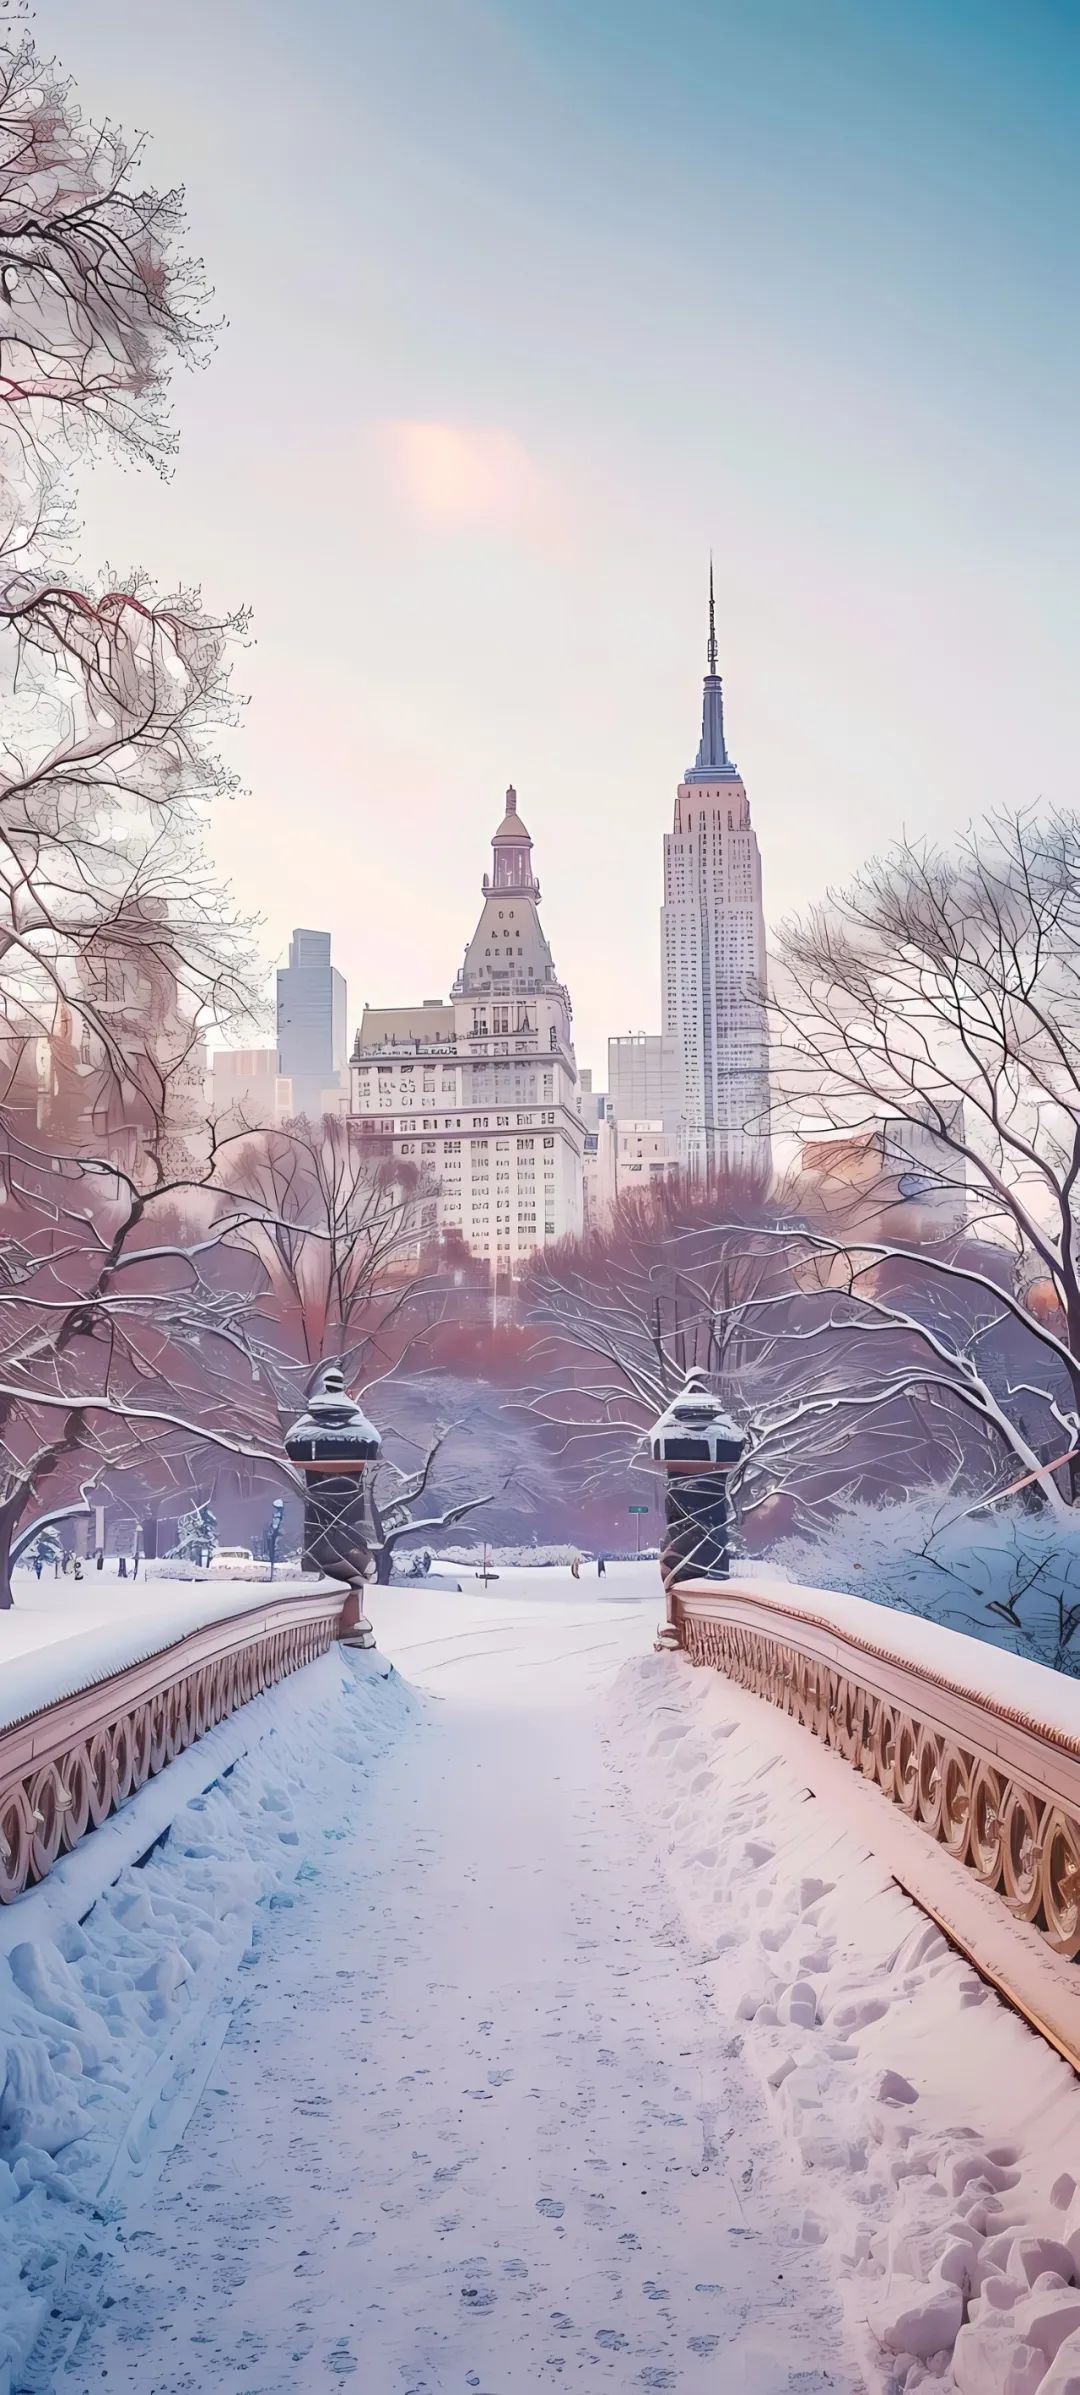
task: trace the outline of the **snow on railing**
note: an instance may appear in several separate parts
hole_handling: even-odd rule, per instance
[[[835,1592],[736,1579],[668,1585],[668,1629],[695,1664],[712,1666],[791,1716],[905,1814],[916,1835],[905,1846],[895,1873],[1039,2027],[1034,1985],[1045,2015],[1047,1977],[1024,1958],[1040,1945],[1070,1964],[1080,1955],[1080,1684],[956,1632]],[[1001,1940],[986,1909],[953,1902],[959,1890],[920,1866],[921,1831],[1004,1905],[1024,1935]],[[1054,2040],[1080,2066],[1080,1985],[1055,1973]],[[925,1896],[932,1877],[936,1901]]]
[[[88,1671],[87,1684],[0,1727],[0,1903],[11,1902],[148,1780],[202,1735],[256,1695],[329,1650],[341,1629],[347,1591],[328,1588],[266,1601],[199,1626],[168,1645],[102,1677]]]

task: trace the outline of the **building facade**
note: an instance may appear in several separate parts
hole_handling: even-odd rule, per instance
[[[61,1148],[110,1160],[142,1186],[201,1176],[211,1152],[206,1100],[207,1058],[205,1039],[183,987],[183,975],[164,914],[131,910],[122,944],[103,937],[76,962],[73,993],[57,1000],[50,1032],[39,1044],[38,1129]],[[110,1040],[98,1029],[107,1023]]]
[[[245,1130],[280,1128],[294,1113],[291,1083],[279,1074],[277,1048],[215,1050],[210,1060],[210,1105],[218,1136],[229,1136]]]
[[[665,836],[662,929],[663,1033],[675,1044],[687,1169],[702,1180],[726,1172],[766,1174],[770,1163],[766,953],[760,856],[745,786],[725,743],[722,681],[718,672],[712,573],[710,568],[709,627],[701,738],[696,760],[677,788],[672,832]]]
[[[365,1008],[351,1058],[350,1115],[437,1186],[438,1227],[488,1261],[497,1282],[512,1278],[531,1253],[582,1231],[584,1130],[568,992],[558,980],[539,916],[540,890],[533,868],[531,842],[511,786],[492,846],[492,871],[483,877],[481,915],[448,1001],[427,1000],[413,1007]]]
[[[277,972],[277,1076],[291,1083],[293,1113],[317,1120],[326,1111],[338,1111],[338,1101],[347,1084],[347,1000],[345,979],[331,963],[331,935],[327,932],[302,928],[293,930],[287,965]]]
[[[608,1111],[611,1121],[658,1122],[669,1132],[678,1132],[682,1126],[682,1084],[679,1046],[674,1034],[637,1032],[608,1038]]]

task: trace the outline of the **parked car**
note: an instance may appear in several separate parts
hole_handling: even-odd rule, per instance
[[[254,1576],[255,1559],[251,1548],[236,1546],[218,1548],[210,1560],[208,1570],[210,1577],[237,1577]]]

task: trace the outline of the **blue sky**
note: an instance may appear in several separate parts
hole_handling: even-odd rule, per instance
[[[76,75],[87,107],[149,130],[155,179],[182,178],[226,323],[215,363],[176,391],[184,446],[172,485],[106,470],[85,493],[86,555],[200,580],[214,601],[253,603],[257,640],[238,668],[250,698],[235,755],[248,790],[215,828],[217,852],[278,952],[293,921],[328,925],[358,1005],[443,991],[472,928],[487,843],[511,777],[537,845],[547,929],[575,1002],[580,1057],[602,1076],[606,1033],[656,1023],[661,845],[676,782],[696,747],[707,551],[714,548],[730,739],[751,793],[772,917],[804,902],[900,829],[941,832],[995,802],[1076,800],[1080,7],[950,0],[487,0],[189,0],[181,13],[121,0],[41,0],[36,31]]]

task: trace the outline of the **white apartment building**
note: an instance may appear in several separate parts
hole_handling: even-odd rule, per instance
[[[662,1120],[630,1119],[617,1120],[613,1126],[616,1193],[621,1197],[646,1187],[664,1183],[677,1177],[681,1168],[677,1135],[666,1129]]]
[[[678,1179],[683,1169],[679,1134],[665,1128],[661,1120],[613,1119],[610,1115],[586,1133],[585,1168],[585,1219],[590,1230],[602,1230],[609,1223],[618,1201],[637,1191],[651,1190]]]
[[[722,683],[718,672],[712,573],[710,569],[708,669],[704,682],[702,733],[697,758],[677,789],[672,832],[665,836],[662,929],[663,1034],[675,1040],[681,1081],[686,1159],[691,1173],[703,1179],[725,1171],[766,1172],[770,1157],[766,954],[760,855],[745,786],[725,743]]]
[[[568,993],[558,980],[539,918],[540,891],[532,866],[532,844],[511,786],[493,845],[492,871],[484,875],[482,912],[448,1002],[430,999],[411,1007],[365,1008],[351,1059],[351,1114],[438,1185],[438,1223],[443,1233],[458,1233],[474,1254],[486,1257],[497,1280],[513,1276],[528,1255],[582,1230],[584,1130]]]

